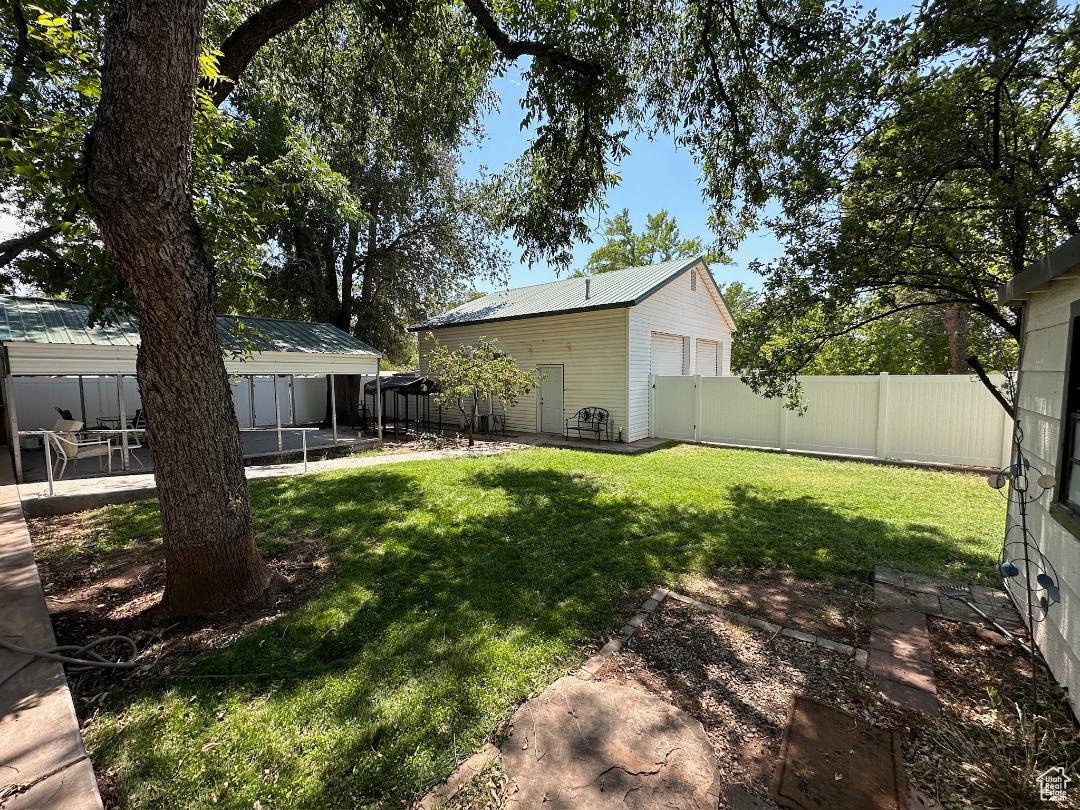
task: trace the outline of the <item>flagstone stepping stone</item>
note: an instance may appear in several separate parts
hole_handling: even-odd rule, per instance
[[[567,676],[557,681],[542,694],[521,706],[512,719],[512,731],[502,746],[503,769],[508,781],[508,807],[559,810],[614,808],[688,810],[716,810],[721,786],[713,748],[700,722],[674,706],[642,690]]]

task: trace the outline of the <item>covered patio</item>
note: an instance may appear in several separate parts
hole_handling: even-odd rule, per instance
[[[0,295],[0,345],[3,351],[3,421],[19,482],[48,479],[62,467],[64,477],[150,471],[154,461],[147,439],[135,368],[139,337],[136,318],[112,314],[110,322],[90,325],[90,307],[73,302]],[[276,460],[313,451],[320,455],[373,444],[381,435],[381,397],[375,396],[375,413],[364,425],[338,425],[335,376],[355,375],[379,388],[381,353],[330,324],[219,315],[217,328],[230,378],[245,460]]]

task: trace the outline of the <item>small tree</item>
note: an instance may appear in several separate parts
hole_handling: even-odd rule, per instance
[[[499,351],[495,340],[481,337],[477,345],[462,345],[453,350],[437,343],[429,358],[428,373],[438,384],[438,389],[431,396],[440,408],[456,408],[463,416],[470,447],[474,445],[473,435],[479,403],[486,399],[497,399],[505,409],[513,405],[519,398],[537,387],[539,379],[534,370],[525,371],[518,367],[512,357]]]

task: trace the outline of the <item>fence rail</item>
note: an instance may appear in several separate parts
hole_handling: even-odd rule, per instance
[[[1008,465],[1012,427],[1006,413],[976,377],[963,375],[882,375],[871,376],[810,376],[800,378],[807,407],[802,415],[785,408],[783,400],[762,398],[736,377],[654,376],[650,378],[650,435],[656,437],[873,458],[990,467]],[[1001,384],[1001,376],[991,379]]]

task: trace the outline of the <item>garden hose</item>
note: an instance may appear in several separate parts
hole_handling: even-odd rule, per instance
[[[135,660],[138,650],[133,640],[123,635],[109,635],[94,640],[84,645],[60,645],[47,649],[38,649],[20,646],[0,637],[0,646],[14,653],[32,657],[0,680],[1,685],[34,661],[40,659],[55,661],[68,666],[72,672],[81,672],[96,668],[112,670],[131,669],[139,665]],[[130,651],[129,655],[118,660],[112,660],[99,654],[95,648],[114,642],[127,646]]]

